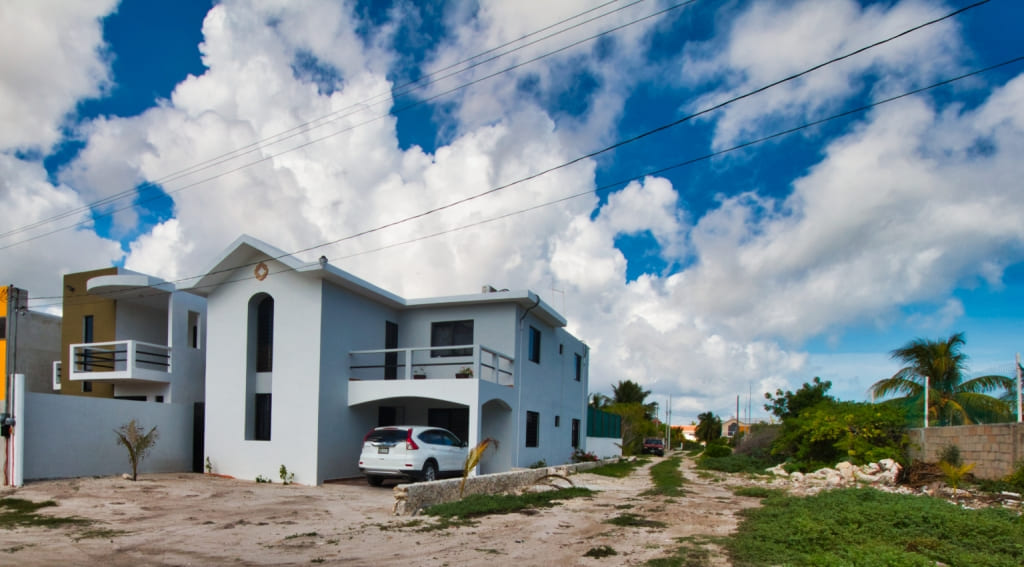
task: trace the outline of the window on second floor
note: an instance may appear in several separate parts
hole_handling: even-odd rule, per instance
[[[575,381],[581,381],[583,361],[581,354],[575,354]]]
[[[459,321],[433,322],[431,329],[431,347],[471,345],[474,343],[473,330],[473,320],[462,320]],[[441,357],[472,356],[472,348],[462,348],[460,349],[436,349],[431,351],[431,357]]]
[[[535,363],[540,363],[541,339],[541,332],[537,329],[531,326],[529,328],[529,347],[528,356],[529,360]]]

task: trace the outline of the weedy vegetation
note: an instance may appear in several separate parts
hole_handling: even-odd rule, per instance
[[[685,482],[680,469],[681,457],[672,457],[654,465],[650,470],[650,475],[654,484],[654,488],[644,493],[644,495],[658,495],[670,497],[684,495],[685,491],[681,488]]]
[[[775,565],[802,566],[839,565],[910,567],[944,565],[963,565],[997,567],[1021,566],[1024,560],[1024,523],[1017,514],[998,508],[967,510],[943,500],[896,494],[861,488],[828,491],[809,497],[769,496],[762,501],[762,507],[741,511],[743,519],[736,534],[724,542],[734,565],[744,567]]]
[[[552,507],[560,500],[581,497],[590,497],[593,493],[590,489],[574,487],[544,492],[516,495],[494,495],[474,494],[457,501],[439,504],[425,508],[424,514],[436,517],[442,520],[450,520],[455,518],[466,519],[496,514],[505,514],[519,512],[529,509]]]
[[[2,498],[0,502],[0,528],[11,529],[18,527],[55,527],[69,525],[86,525],[92,522],[84,519],[71,517],[59,517],[44,515],[36,513],[39,509],[58,506],[56,502],[49,500],[41,502],[33,502],[25,499],[15,498]]]
[[[624,478],[630,475],[635,470],[649,461],[645,459],[628,460],[622,459],[616,462],[607,464],[587,471],[589,473],[616,478]]]

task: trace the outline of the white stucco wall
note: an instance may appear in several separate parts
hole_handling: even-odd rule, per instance
[[[573,450],[571,443],[571,419],[580,419],[580,446],[585,449],[587,383],[586,346],[562,329],[550,327],[528,312],[521,325],[518,325],[516,358],[520,376],[517,381],[517,387],[521,385],[515,411],[517,433],[515,466],[528,466],[542,460],[549,465],[563,464],[570,461]],[[539,412],[538,447],[526,447],[526,411]],[[541,331],[541,343],[540,364],[530,361],[528,356],[529,329],[530,325]],[[575,353],[584,356],[584,366],[580,382],[575,380]],[[559,425],[555,426],[555,416],[559,416]]]
[[[167,322],[169,340],[167,344],[172,348],[172,369],[173,381],[168,402],[179,403],[191,403],[205,400],[205,377],[207,321],[206,302],[205,298],[184,292],[177,291],[172,294],[170,301],[170,316]],[[198,348],[192,348],[189,311],[199,313]]]
[[[314,485],[317,481],[318,414],[319,410],[321,289],[320,280],[285,269],[279,262],[267,260],[271,275],[262,282],[252,278],[252,266],[240,268],[210,294],[207,301],[206,426],[206,452],[216,472],[240,478],[254,479],[259,475],[278,481],[278,469],[283,463],[299,483]],[[271,437],[269,441],[246,440],[246,399],[248,320],[249,300],[258,293],[268,293],[274,300],[273,367]]]
[[[116,442],[114,430],[134,418],[147,432],[156,425],[159,437],[152,450],[140,465],[140,473],[159,472],[189,472],[192,464],[193,405],[163,404],[28,392],[25,398],[25,407],[18,417],[17,434],[25,435],[24,478],[29,479],[62,478],[86,476],[113,475],[131,472],[127,450]]]
[[[321,366],[320,371],[319,405],[320,409],[318,422],[319,440],[318,482],[331,479],[358,476],[358,459],[363,437],[368,430],[376,425],[377,413],[376,406],[348,407],[348,397],[350,350],[384,349],[386,321],[399,322],[400,318],[394,310],[341,289],[327,282],[323,282],[322,326],[319,341]],[[402,329],[399,325],[400,341]]]
[[[29,311],[18,315],[14,371],[25,375],[26,391],[45,393],[52,392],[52,362],[60,359],[61,333],[61,317]]]

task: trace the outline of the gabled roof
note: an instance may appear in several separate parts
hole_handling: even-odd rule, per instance
[[[320,278],[351,292],[396,309],[463,306],[504,303],[514,303],[528,310],[546,323],[554,327],[563,327],[568,323],[562,316],[530,290],[495,292],[408,300],[372,284],[326,262],[323,258],[319,262],[305,263],[294,256],[249,235],[242,235],[224,251],[207,272],[183,288],[192,293],[206,297],[220,286],[229,283],[231,275],[240,268],[249,267],[253,269],[261,262],[272,259],[282,264],[286,269]]]

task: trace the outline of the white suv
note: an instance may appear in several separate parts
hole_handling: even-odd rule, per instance
[[[385,426],[372,429],[364,438],[362,451],[359,460],[359,468],[371,486],[379,486],[385,478],[403,478],[430,481],[442,476],[457,476],[462,473],[468,452],[467,445],[451,432],[442,428],[423,426]]]

